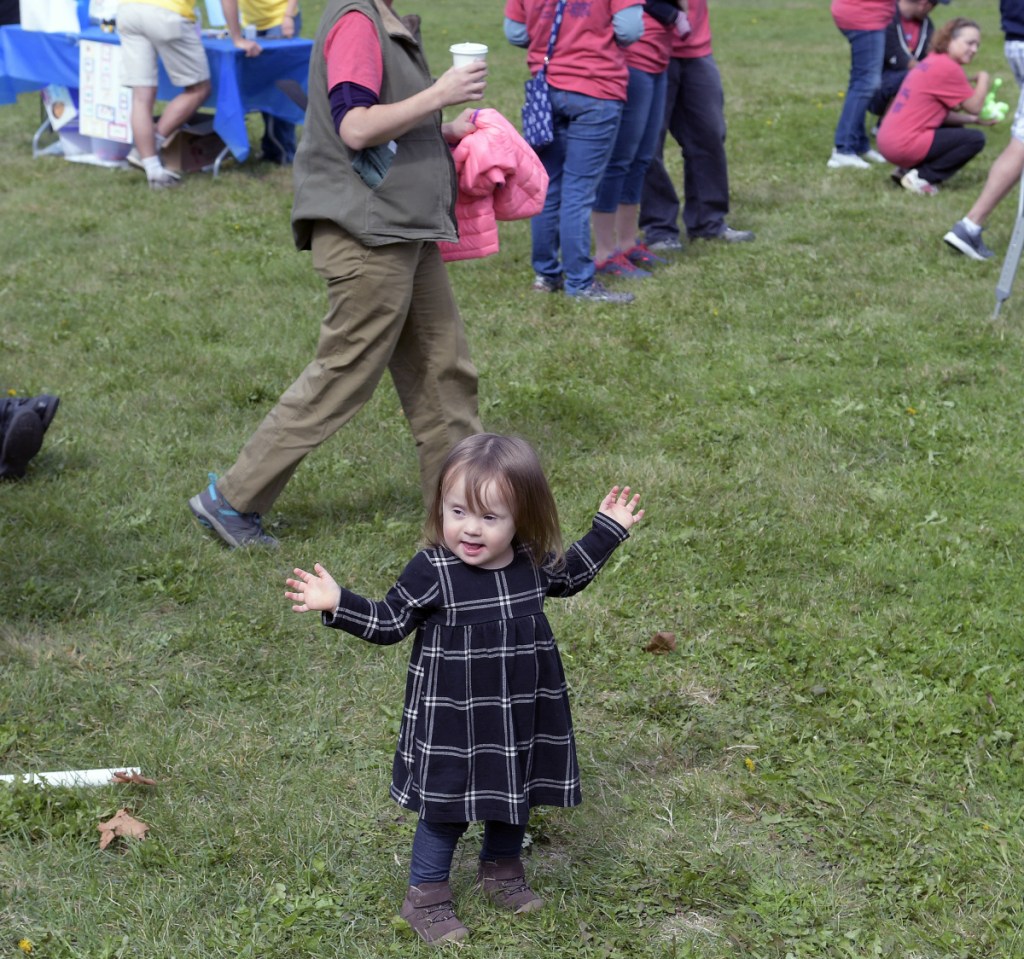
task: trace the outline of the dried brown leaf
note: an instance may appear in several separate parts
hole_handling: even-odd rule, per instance
[[[115,783],[129,783],[153,786],[157,785],[156,780],[143,776],[138,773],[130,773],[127,771],[115,771],[112,775],[112,781]]]
[[[666,631],[659,631],[654,634],[651,640],[645,647],[645,651],[657,655],[663,655],[671,652],[676,649],[676,638],[674,633]]]
[[[100,850],[104,849],[118,836],[132,839],[143,840],[151,826],[131,816],[126,809],[121,808],[109,821],[100,823],[96,826],[101,833]]]

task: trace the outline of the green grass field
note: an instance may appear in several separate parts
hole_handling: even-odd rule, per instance
[[[757,231],[753,245],[696,244],[640,288],[632,308],[588,306],[531,294],[528,224],[505,224],[500,256],[450,268],[481,376],[481,412],[488,429],[521,433],[541,449],[570,539],[582,531],[610,483],[626,482],[643,492],[648,518],[586,593],[548,607],[570,679],[586,799],[577,810],[538,810],[531,823],[528,870],[549,908],[515,922],[473,895],[475,831],[455,860],[460,914],[474,934],[458,951],[478,957],[877,957],[1001,959],[1023,956],[1024,722],[1020,597],[1024,412],[1024,286],[993,321],[994,288],[1016,213],[1014,197],[993,215],[985,238],[1000,256],[982,265],[951,253],[940,237],[970,207],[1010,130],[991,128],[987,150],[933,199],[894,190],[885,171],[826,171],[849,52],[821,0],[713,0],[714,49],[726,83],[733,226]],[[321,282],[290,240],[291,173],[251,162],[167,193],[149,193],[140,175],[30,157],[39,97],[0,108],[0,387],[60,394],[63,404],[25,481],[0,488],[0,774],[136,764],[160,784],[72,791],[0,786],[0,955],[65,959],[426,955],[395,916],[404,890],[414,821],[386,796],[409,648],[373,648],[290,613],[282,584],[292,565],[322,561],[347,587],[382,596],[417,546],[422,514],[414,451],[392,387],[383,386],[355,423],[307,459],[267,519],[281,552],[229,552],[197,529],[185,504],[211,470],[225,471],[254,427],[312,354],[326,297]],[[502,37],[500,3],[399,3],[422,15],[430,60],[438,70],[452,41],[481,40],[491,47],[488,103],[517,119],[526,65]],[[1011,83],[994,4],[962,0],[935,13],[976,15],[984,29],[979,65]],[[97,824],[124,806],[152,827],[148,839],[99,850]],[[676,651],[656,657],[643,649],[659,629],[676,633]],[[323,4],[304,5],[308,36]]]

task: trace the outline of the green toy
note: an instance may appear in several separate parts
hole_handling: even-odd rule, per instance
[[[985,99],[983,106],[979,114],[979,119],[986,120],[993,120],[997,122],[1002,122],[1006,117],[1009,111],[1009,103],[995,100],[996,94],[1003,81],[1001,78],[994,78],[991,88]]]

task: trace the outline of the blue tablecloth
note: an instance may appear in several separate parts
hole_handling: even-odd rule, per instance
[[[283,40],[261,39],[262,55],[248,58],[227,39],[202,38],[211,68],[212,93],[204,105],[215,109],[214,128],[239,162],[248,158],[250,149],[245,117],[246,112],[261,111],[297,123],[303,123],[304,113],[275,85],[279,79],[293,79],[306,89],[312,41],[305,39]],[[0,104],[15,102],[18,94],[54,83],[77,89],[79,82],[79,40],[117,43],[117,36],[90,27],[79,34],[58,34],[29,31],[12,25],[0,27]],[[158,98],[168,100],[181,90],[171,84],[161,65]]]

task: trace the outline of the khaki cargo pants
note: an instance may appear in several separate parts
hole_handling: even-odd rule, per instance
[[[312,241],[313,266],[328,286],[328,312],[323,320],[315,358],[269,412],[218,486],[223,497],[239,512],[267,513],[304,457],[351,419],[372,395],[385,370],[389,370],[416,443],[425,502],[431,502],[441,464],[451,447],[464,437],[482,431],[477,404],[477,372],[471,360],[463,325],[436,242],[416,241],[367,248],[335,224],[324,220],[315,225]]]

